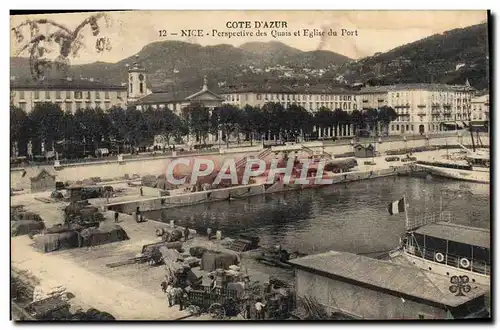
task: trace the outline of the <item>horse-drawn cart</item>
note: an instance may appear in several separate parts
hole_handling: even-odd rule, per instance
[[[244,300],[240,294],[236,290],[205,287],[200,290],[190,290],[188,293],[188,309],[190,309],[197,314],[207,312],[213,318],[219,320],[225,319],[227,316],[231,317],[236,316],[243,311],[244,304]]]

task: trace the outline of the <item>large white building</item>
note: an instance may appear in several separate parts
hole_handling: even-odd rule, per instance
[[[279,103],[286,108],[292,104],[300,106],[313,113],[324,107],[331,110],[340,109],[350,112],[358,109],[358,92],[342,88],[328,87],[323,88],[314,86],[310,87],[304,86],[297,87],[275,86],[265,86],[261,87],[226,88],[218,93],[225,99],[224,103],[231,104],[243,109],[246,105],[262,107],[265,104],[270,102]],[[337,136],[344,137],[353,135],[352,125],[340,125]],[[319,129],[319,138],[327,138],[335,136],[334,127]]]
[[[107,110],[114,106],[122,107],[126,106],[127,100],[127,86],[122,86],[105,84],[95,81],[69,78],[63,79],[49,79],[45,80],[19,79],[15,77],[11,77],[10,84],[10,100],[13,105],[19,107],[28,113],[33,110],[38,103],[49,102],[57,104],[64,111],[70,111],[74,113],[77,109],[94,108],[100,108],[103,110]]]
[[[360,109],[379,108],[385,105],[394,108],[399,117],[389,125],[389,134],[394,135],[407,134],[405,135],[422,134],[442,131],[451,128],[463,128],[470,121],[469,116],[472,110],[471,105],[471,100],[474,90],[467,82],[466,85],[422,84],[406,84],[386,86],[366,87],[360,91],[359,104]]]

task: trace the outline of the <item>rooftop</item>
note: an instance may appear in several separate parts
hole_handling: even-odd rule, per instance
[[[47,79],[43,80],[25,79],[16,79],[10,81],[10,89],[39,89],[72,90],[117,90],[126,91],[128,86],[113,85],[101,82],[88,80],[78,79],[74,79],[70,80],[66,79]]]
[[[357,91],[351,90],[347,88],[335,86],[323,86],[319,85],[313,86],[286,86],[275,84],[271,85],[257,86],[246,86],[227,88],[223,88],[219,91],[219,94],[244,93],[270,93],[293,94],[357,94]]]
[[[155,92],[145,96],[141,98],[134,103],[138,104],[159,104],[175,102],[187,101],[186,98],[195,93],[192,91],[181,91],[177,92]]]
[[[407,296],[414,297],[451,307],[459,306],[488,292],[488,288],[475,283],[471,283],[471,291],[463,296],[457,296],[449,291],[450,281],[448,277],[430,272],[411,266],[406,266],[345,252],[330,251],[330,252],[309,256],[289,261],[300,269],[325,273],[384,289]]]
[[[490,240],[491,242],[490,230],[486,229],[466,226],[445,222],[440,222],[422,226],[413,232],[420,234],[457,242],[490,249]]]
[[[393,91],[418,90],[433,91],[455,91],[460,90],[469,91],[473,91],[474,89],[465,85],[453,85],[441,84],[419,83],[412,84],[399,84],[395,85],[375,86],[369,86],[362,88],[360,92],[361,94],[378,93],[383,93]]]

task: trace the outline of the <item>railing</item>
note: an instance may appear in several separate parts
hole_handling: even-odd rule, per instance
[[[429,224],[443,221],[444,222],[450,222],[451,220],[451,212],[449,211],[443,211],[440,213],[434,213],[424,214],[416,217],[411,221],[407,224],[407,230],[412,230],[419,227]]]
[[[485,275],[490,276],[491,268],[492,267],[485,262],[480,260],[475,260],[471,258],[449,254],[445,253],[441,251],[429,249],[420,249],[416,246],[409,243],[408,244],[406,251],[407,252],[418,257],[443,264],[457,268]],[[468,260],[470,264],[469,267],[461,267],[460,261],[464,258]],[[436,253],[441,253],[444,257],[443,261],[436,260]]]

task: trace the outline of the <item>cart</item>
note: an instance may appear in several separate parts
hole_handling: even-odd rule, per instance
[[[225,288],[212,288],[205,286],[198,290],[190,290],[188,293],[188,309],[192,311],[196,314],[207,312],[213,319],[222,320],[229,316],[236,316],[243,311],[244,301],[239,295],[237,291]]]

